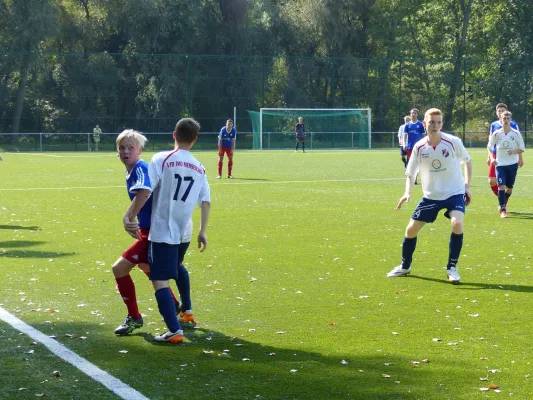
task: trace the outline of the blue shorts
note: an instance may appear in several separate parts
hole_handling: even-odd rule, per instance
[[[518,163],[510,165],[502,166],[496,166],[496,177],[498,186],[506,186],[509,188],[513,188],[516,178],[518,170]]]
[[[465,203],[465,195],[461,194],[452,196],[445,200],[431,200],[423,197],[412,214],[411,219],[431,223],[435,221],[440,210],[446,209],[445,217],[450,218],[449,212],[454,211],[460,211],[464,214],[466,210]]]
[[[190,243],[173,244],[149,242],[148,256],[148,260],[150,268],[150,280],[154,281],[155,280],[165,281],[171,279],[178,279],[178,266],[183,262],[185,254],[188,248]]]
[[[407,151],[405,150],[404,150],[403,146],[400,145],[399,148],[400,148],[400,152],[401,156],[405,156],[407,155]]]

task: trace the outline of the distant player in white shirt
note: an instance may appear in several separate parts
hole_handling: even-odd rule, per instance
[[[416,247],[417,235],[426,223],[431,223],[435,221],[440,210],[446,209],[445,216],[451,220],[452,231],[449,243],[449,255],[447,267],[448,280],[453,283],[457,283],[461,280],[456,267],[460,254],[463,241],[463,231],[465,208],[471,201],[470,185],[472,174],[472,164],[471,159],[460,139],[454,136],[441,132],[443,120],[441,110],[432,107],[425,114],[425,120],[428,133],[426,137],[415,144],[406,170],[407,179],[405,193],[400,200],[397,206],[397,210],[401,209],[402,204],[409,201],[417,169],[422,179],[423,197],[415,209],[406,230],[402,248],[402,263],[387,274],[388,277],[404,276],[410,273],[413,253]],[[461,162],[465,163],[465,177],[464,179],[461,170]]]
[[[404,124],[399,127],[398,134],[398,141],[400,150],[401,158],[405,169],[407,166],[407,152],[404,148],[404,135],[405,125],[411,121],[411,117],[409,116],[405,116],[404,119]]]
[[[189,240],[189,223],[196,204],[201,207],[201,220],[198,238],[198,246],[202,252],[206,249],[207,243],[206,229],[210,208],[210,189],[204,168],[190,152],[198,136],[200,125],[193,118],[183,118],[178,122],[174,134],[175,150],[154,154],[148,168],[153,197],[151,225],[149,236],[149,252],[150,278],[153,282],[159,310],[168,328],[168,332],[155,337],[156,341],[179,343],[183,341],[183,331],[176,315],[176,307],[169,289],[169,279],[178,280],[178,272],[180,244]]]
[[[511,127],[512,114],[508,111],[503,111],[501,115],[502,128],[495,131],[490,136],[487,148],[489,153],[489,157],[492,157],[494,146],[496,146],[496,158],[491,158],[491,163],[496,166],[496,178],[498,186],[498,195],[499,209],[501,218],[507,218],[506,203],[512,193],[519,166],[519,158],[525,149],[524,141],[519,131]]]

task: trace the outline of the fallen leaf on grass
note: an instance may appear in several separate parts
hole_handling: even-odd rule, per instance
[[[343,365],[347,365],[350,363],[345,360],[341,360],[341,364]]]
[[[123,353],[124,354],[128,353],[128,350],[120,350],[119,353]]]
[[[337,324],[335,322],[331,321],[329,321],[328,324],[330,326],[334,326]]]
[[[387,374],[382,374],[382,377],[386,378],[390,378],[391,376]]]
[[[53,371],[53,375],[57,377],[61,377],[61,375],[60,371]]]

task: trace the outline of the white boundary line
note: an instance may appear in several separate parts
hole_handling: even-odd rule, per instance
[[[150,400],[136,390],[96,366],[67,348],[62,344],[47,336],[41,332],[25,323],[21,320],[8,312],[4,308],[0,307],[0,319],[7,323],[15,329],[25,334],[46,347],[53,353],[62,359],[68,362],[96,381],[102,384],[122,399],[129,400]]]
[[[227,183],[212,182],[209,184],[224,185],[251,185],[272,184],[270,185],[279,184],[289,184],[304,183],[308,184],[317,183],[343,183],[358,182],[401,181],[405,181],[406,177],[398,177],[394,178],[366,178],[344,179],[318,180],[309,180],[311,181],[304,180],[282,181],[251,181],[239,182],[234,180]],[[1,188],[0,191],[21,191],[54,190],[66,190],[115,189],[117,188],[124,189],[123,185],[118,186],[104,186],[82,187],[51,187],[29,188]],[[483,175],[481,176],[474,176],[475,179],[486,179],[488,176]],[[525,174],[520,174],[519,178],[528,177],[533,177],[533,175]]]

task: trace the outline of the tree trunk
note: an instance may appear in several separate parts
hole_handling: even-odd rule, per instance
[[[470,18],[470,13],[473,0],[467,0],[466,5],[464,0],[459,0],[461,11],[463,15],[461,32],[457,39],[457,51],[454,63],[454,69],[450,86],[449,95],[444,114],[444,124],[443,129],[447,130],[451,130],[453,124],[454,114],[453,116],[455,102],[458,90],[461,84],[461,77],[463,58],[464,57],[466,40]]]
[[[13,117],[12,128],[12,133],[20,133],[20,122],[23,110],[24,104],[24,100],[25,92],[27,84],[28,76],[28,71],[31,57],[29,53],[25,53],[23,57],[23,61],[21,70],[21,74],[18,87],[16,99],[16,104]],[[18,135],[13,135],[13,142],[18,144]]]

